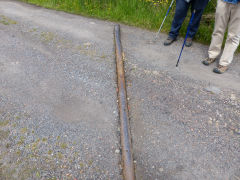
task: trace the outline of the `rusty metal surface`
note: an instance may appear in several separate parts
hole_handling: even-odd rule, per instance
[[[119,112],[121,128],[121,138],[122,158],[123,172],[123,176],[125,180],[134,180],[135,178],[133,160],[131,146],[131,136],[129,128],[128,106],[127,99],[126,87],[125,82],[124,71],[123,56],[121,43],[120,36],[120,25],[115,25],[114,30],[115,47],[116,59],[117,76],[118,84],[118,98]]]

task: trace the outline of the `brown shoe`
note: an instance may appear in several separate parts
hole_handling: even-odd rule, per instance
[[[209,65],[213,63],[214,61],[215,63],[216,58],[207,58],[201,62],[205,65]]]
[[[164,42],[164,46],[168,46],[171,45],[175,40],[176,42],[176,37],[175,39],[169,36],[168,37]]]
[[[220,74],[224,73],[228,68],[228,66],[226,66],[218,65],[217,67],[213,69],[213,72]]]
[[[186,47],[191,47],[192,45],[192,38],[187,38],[185,44]]]

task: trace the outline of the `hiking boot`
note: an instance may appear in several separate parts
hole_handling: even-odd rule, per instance
[[[190,47],[192,46],[192,38],[187,38],[185,44],[185,46]]]
[[[203,64],[208,66],[209,65],[213,63],[214,61],[215,63],[216,58],[207,58],[201,62],[203,63]]]
[[[169,36],[164,42],[164,45],[167,46],[172,44],[176,39],[173,38]]]
[[[228,66],[226,66],[218,65],[217,67],[213,69],[213,72],[220,74],[224,73],[228,68]]]

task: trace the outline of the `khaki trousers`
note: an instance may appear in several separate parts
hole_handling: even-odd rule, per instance
[[[225,32],[228,26],[228,34],[223,53],[220,59],[219,64],[223,66],[227,66],[232,62],[234,53],[236,50],[239,44],[240,36],[240,3],[236,4],[232,4],[225,2],[222,0],[218,0],[215,18],[215,24],[214,31],[212,35],[212,39],[211,44],[209,48],[208,55],[209,53],[209,58],[217,58],[221,52],[222,43],[223,41]]]

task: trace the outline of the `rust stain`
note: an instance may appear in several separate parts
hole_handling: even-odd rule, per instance
[[[124,68],[122,46],[120,36],[120,25],[115,25],[114,30],[115,47],[116,59],[117,78],[118,82],[118,91],[117,89],[118,95],[118,100],[119,112],[121,128],[121,138],[122,158],[123,172],[123,176],[125,180],[135,180],[135,174],[133,160],[132,151],[131,136],[129,126],[128,105],[127,100],[127,96],[125,80]]]

